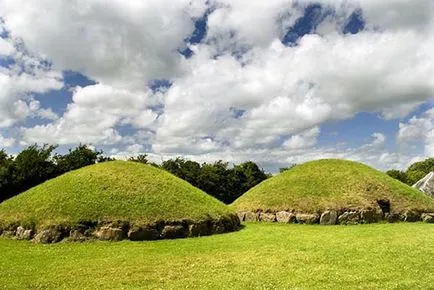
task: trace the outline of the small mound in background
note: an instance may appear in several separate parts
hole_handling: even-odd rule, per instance
[[[65,237],[81,240],[93,235],[104,240],[119,240],[127,237],[134,240],[183,237],[204,235],[235,230],[239,224],[238,218],[232,210],[222,203],[186,182],[162,170],[151,166],[133,162],[113,161],[89,166],[70,172],[46,182],[0,204],[0,226],[7,235],[25,231],[32,231],[40,234],[34,239],[57,241]]]
[[[276,215],[271,215],[267,217],[267,213],[275,214],[279,212],[291,213],[300,215],[300,223],[304,219],[312,223],[319,222],[321,213],[330,212],[337,217],[331,217],[339,223],[340,215],[345,214],[341,221],[346,224],[349,215],[351,220],[356,223],[361,220],[361,214],[369,215],[369,220],[385,218],[391,221],[400,219],[409,220],[417,220],[422,218],[421,213],[434,212],[434,199],[421,192],[402,183],[377,170],[357,162],[333,159],[324,159],[299,165],[261,183],[247,192],[231,205],[239,212],[247,212],[250,216],[240,215],[240,219],[255,220],[260,220],[262,215],[262,220],[275,221],[279,219]],[[302,218],[302,214],[311,216]]]

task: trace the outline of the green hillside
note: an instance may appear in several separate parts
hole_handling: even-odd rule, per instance
[[[183,220],[200,221],[215,219],[232,214],[231,210],[222,203],[186,182],[164,171],[151,166],[133,162],[115,161],[88,166],[68,173],[46,182],[0,204],[0,223],[9,224],[15,222],[19,224],[31,224],[39,228],[61,224],[72,225],[85,222],[118,221],[124,221],[133,224],[148,224],[161,221],[178,221]]]
[[[299,165],[261,183],[247,192],[232,204],[239,211],[247,210],[252,211],[262,210],[267,211],[292,210],[303,212],[318,212],[328,209],[365,209],[378,207],[377,200],[389,200],[391,211],[398,212],[408,210],[429,211],[434,209],[434,200],[423,193],[400,182],[383,173],[363,164],[351,161],[332,159],[323,159],[325,160],[314,161]]]

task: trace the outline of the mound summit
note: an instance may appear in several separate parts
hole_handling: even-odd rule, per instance
[[[155,167],[134,162],[112,161],[89,166],[70,172],[48,181],[0,204],[0,234],[15,236],[20,239],[30,239],[35,235],[35,241],[48,243],[60,241],[65,238],[72,240],[82,240],[94,237],[104,240],[119,240],[127,238],[134,240],[145,240],[207,235],[235,230],[239,224],[239,220],[235,213],[221,202],[173,175]]]
[[[334,159],[326,159],[304,163],[265,181],[251,189],[235,201],[232,205],[238,212],[241,220],[254,220],[311,223],[333,224],[338,223],[357,223],[372,222],[384,219],[391,221],[403,220],[408,221],[415,221],[424,219],[427,214],[434,212],[434,199],[420,191],[404,184],[373,168],[357,162]]]

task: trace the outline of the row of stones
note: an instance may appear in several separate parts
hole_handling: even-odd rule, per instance
[[[36,243],[56,243],[63,240],[74,241],[84,241],[92,239],[96,239],[108,241],[118,241],[126,239],[134,241],[165,239],[171,239],[202,236],[233,231],[238,229],[240,225],[240,221],[237,215],[228,215],[216,220],[208,220],[200,222],[181,221],[177,222],[161,222],[149,225],[137,226],[128,227],[128,223],[116,222],[118,223],[105,223],[95,227],[79,225],[74,227],[57,226],[37,231],[20,226],[4,230],[0,229],[0,235],[13,238],[20,240],[32,240]]]
[[[313,213],[315,214],[297,213],[285,211],[280,211],[275,213],[269,212],[256,212],[246,211],[238,212],[238,216],[241,221],[253,222],[255,221],[272,222],[289,223],[312,224],[332,225],[337,224],[348,224],[371,223],[378,222],[382,220],[393,222],[403,221],[412,222],[423,221],[429,223],[434,223],[434,213],[421,213],[410,211],[403,213],[386,213],[376,210],[362,210],[346,211],[326,210],[321,214]]]

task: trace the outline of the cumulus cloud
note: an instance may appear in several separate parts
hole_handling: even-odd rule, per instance
[[[116,125],[124,125],[131,124],[138,128],[145,127],[149,125],[155,120],[157,115],[150,109],[147,109],[147,105],[153,100],[147,97],[148,92],[139,91],[135,92],[123,89],[116,89],[110,86],[102,84],[96,84],[89,86],[75,88],[72,97],[73,103],[69,104],[64,115],[55,122],[22,129],[23,139],[26,143],[43,142],[61,144],[81,143],[106,144],[113,144],[121,141],[121,137],[116,129]]]
[[[403,146],[407,146],[416,143],[422,143],[424,147],[424,156],[434,156],[434,107],[425,112],[420,116],[414,116],[409,119],[408,122],[401,122],[399,125],[399,130],[397,136],[397,140],[399,144]]]
[[[412,1],[396,0],[379,2],[374,0],[352,1],[314,1],[324,8],[324,20],[291,45],[281,43],[284,36],[313,1],[271,0],[266,2],[238,0],[188,1],[80,1],[50,1],[0,0],[2,25],[10,35],[7,39],[0,38],[0,54],[14,55],[13,40],[22,41],[29,53],[16,58],[28,62],[48,59],[52,66],[24,72],[17,73],[15,68],[0,69],[0,85],[6,89],[0,92],[0,127],[11,126],[20,120],[33,116],[54,120],[46,124],[20,128],[23,143],[44,142],[67,144],[81,142],[99,144],[113,144],[121,147],[118,152],[134,152],[149,151],[156,156],[191,156],[199,160],[224,159],[238,161],[253,159],[270,168],[311,158],[336,156],[364,160],[372,164],[406,164],[410,157],[387,150],[385,133],[373,133],[371,141],[356,148],[339,147],[327,148],[318,146],[322,124],[327,122],[351,118],[361,112],[374,112],[386,120],[405,118],[434,96],[434,45],[434,4],[431,0]],[[41,108],[29,92],[45,92],[62,86],[58,70],[78,71],[96,81],[95,85],[74,88],[72,99],[63,116],[48,108]],[[400,125],[397,141],[403,143],[412,138],[424,141],[426,154],[431,153],[433,135],[427,111],[423,117],[414,117]],[[185,44],[184,40],[194,31],[194,19],[206,13],[207,17],[207,33],[200,43]],[[356,10],[365,20],[365,29],[357,34],[344,34],[342,30]],[[154,79],[170,80],[171,87],[155,91],[146,86]],[[187,59],[178,52],[188,44],[194,55]],[[122,127],[132,127],[134,132],[122,133]],[[41,7],[49,7],[41,18]],[[419,133],[421,126],[426,134]]]
[[[183,69],[180,65],[181,57],[176,51],[183,43],[183,39],[194,30],[192,17],[202,16],[205,8],[204,4],[186,0],[174,1],[167,0],[135,1],[122,1],[118,0],[106,1],[95,0],[91,1],[74,0],[70,1],[60,1],[44,0],[35,2],[23,0],[1,0],[0,4],[2,8],[0,14],[7,28],[13,35],[22,39],[32,52],[49,57],[57,68],[79,71],[93,79],[116,86],[141,88],[150,80],[156,78],[169,78],[180,73]],[[43,17],[40,16],[43,9]]]
[[[0,47],[2,41],[11,45],[6,52],[4,48],[0,48],[0,60],[2,52],[7,54],[9,66],[0,66],[0,128],[9,127],[20,121],[22,121],[29,117],[38,117],[52,120],[56,118],[56,114],[49,108],[41,108],[39,102],[33,98],[33,93],[45,93],[51,90],[59,89],[63,86],[62,77],[60,73],[47,68],[42,59],[25,54],[16,48],[18,44],[14,39],[8,38],[0,38]]]
[[[3,136],[0,133],[0,146],[1,148],[5,148],[12,147],[15,143],[15,139],[13,138],[7,138]]]

